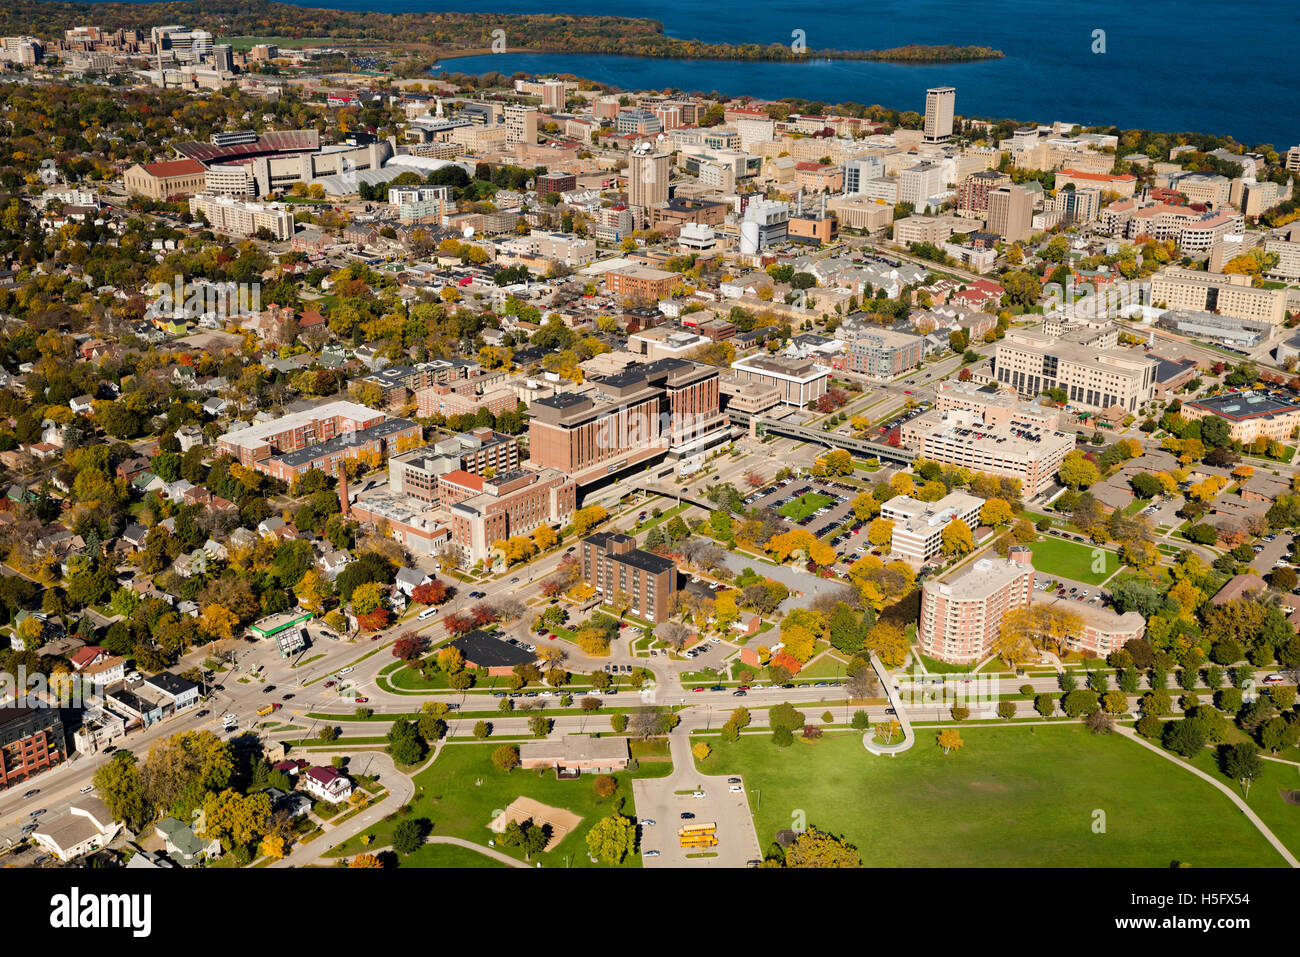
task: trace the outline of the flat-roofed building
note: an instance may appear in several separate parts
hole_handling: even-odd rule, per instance
[[[605,288],[608,293],[629,300],[648,302],[657,302],[668,297],[673,287],[682,281],[680,275],[646,266],[633,265],[605,273]]]
[[[778,356],[755,355],[734,361],[731,366],[733,373],[745,381],[775,388],[779,391],[783,403],[803,407],[815,402],[827,392],[830,369],[812,360]]]
[[[27,782],[33,777],[63,762],[67,756],[67,736],[58,708],[44,708],[10,705],[0,708],[0,790]]]
[[[924,343],[923,337],[886,329],[879,329],[861,333],[847,343],[847,364],[849,371],[875,378],[891,379],[916,368],[921,363]]]
[[[295,224],[292,211],[280,204],[241,201],[232,196],[205,194],[190,196],[189,205],[191,215],[202,214],[213,229],[241,236],[251,237],[264,232],[277,241],[293,237]]]
[[[1112,609],[1073,599],[1054,597],[1044,600],[1035,601],[1035,605],[1050,607],[1056,611],[1071,615],[1078,619],[1079,626],[1063,640],[1067,649],[1087,655],[1102,658],[1122,648],[1127,641],[1141,639],[1145,631],[1145,618],[1135,610],[1121,614]]]
[[[427,447],[389,457],[389,488],[395,494],[403,494],[427,502],[439,502],[439,476],[459,470],[478,475],[490,475],[515,469],[520,463],[518,438],[483,428],[447,438]]]
[[[985,500],[962,492],[953,492],[934,502],[923,502],[904,495],[895,497],[882,504],[880,517],[895,523],[892,535],[891,552],[922,564],[939,554],[942,549],[942,531],[954,521],[961,520],[973,531],[977,525],[979,514]]]
[[[1186,401],[1180,413],[1186,419],[1199,420],[1213,415],[1229,423],[1231,440],[1249,443],[1259,439],[1290,443],[1300,425],[1300,407],[1292,402],[1248,391]]]
[[[500,544],[509,538],[528,535],[541,525],[562,525],[570,519],[576,507],[576,484],[566,475],[554,469],[531,470],[521,468],[486,479],[461,471],[440,477],[440,488],[444,493],[456,478],[478,487],[478,492],[460,499],[449,506],[450,544],[457,553],[462,564],[467,566],[483,561],[504,567],[505,557]]]
[[[1117,406],[1132,414],[1151,399],[1154,393],[1157,359],[1118,349],[1108,351],[1031,331],[1013,331],[999,342],[994,360],[994,376],[999,383],[1014,388],[1021,396],[1034,397],[1052,389],[1063,390],[1071,404],[1089,409],[1106,411]]]
[[[632,366],[578,390],[536,400],[530,405],[529,460],[538,466],[555,468],[585,484],[662,454],[687,455],[709,448],[727,434],[720,408],[719,369],[675,358],[667,358]]]
[[[927,459],[980,472],[1020,479],[1025,497],[1033,498],[1051,486],[1064,458],[1076,446],[1074,437],[1038,422],[1022,421],[1013,414],[1006,422],[985,422],[977,412],[956,409],[949,411],[932,411],[906,424],[902,438],[903,444]]]
[[[1002,620],[1008,611],[1029,607],[1033,596],[1034,571],[1031,563],[1032,553],[1024,546],[1012,546],[1006,559],[979,559],[956,577],[945,581],[927,580],[922,587],[921,608],[918,625],[918,644],[922,653],[944,662],[966,664],[983,661],[993,653],[1000,634]]]
[[[1210,312],[1245,319],[1262,320],[1278,326],[1286,319],[1287,289],[1254,288],[1252,277],[1238,274],[1215,274],[1190,270],[1180,267],[1171,267],[1151,277],[1151,301],[1166,308]]]
[[[668,619],[672,596],[677,591],[677,568],[671,560],[637,548],[634,537],[618,533],[600,532],[583,540],[580,551],[583,577],[606,602],[612,602],[616,596],[625,596],[629,603],[629,611],[647,621],[659,623]]]

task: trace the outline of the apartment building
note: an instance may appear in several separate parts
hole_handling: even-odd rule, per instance
[[[1020,241],[1029,237],[1033,228],[1034,205],[1032,196],[1028,190],[1018,186],[1002,185],[988,191],[988,230],[1008,242]]]
[[[681,281],[681,277],[676,274],[647,266],[633,265],[605,273],[605,288],[608,293],[629,300],[644,302],[656,302],[669,297],[673,287]]]
[[[902,444],[927,459],[980,472],[1019,479],[1025,496],[1031,499],[1049,488],[1065,457],[1075,446],[1075,438],[1028,416],[1014,414],[1002,421],[995,421],[994,416],[965,409],[954,408],[947,411],[934,410],[905,424],[901,438]]]
[[[1062,389],[1072,405],[1102,412],[1117,406],[1132,414],[1153,397],[1157,359],[1124,350],[1101,351],[1097,348],[1031,331],[1014,331],[998,343],[993,366],[994,376],[999,383],[1014,388],[1021,396],[1033,397],[1052,389]]]
[[[1151,303],[1173,309],[1210,312],[1238,318],[1265,321],[1277,326],[1286,319],[1287,290],[1254,288],[1251,276],[1232,274],[1213,274],[1176,267],[1170,267],[1151,277]]]
[[[960,520],[973,530],[979,523],[978,517],[985,500],[962,492],[953,492],[934,502],[923,502],[904,495],[895,497],[882,504],[880,517],[894,522],[890,553],[901,556],[921,565],[939,555],[942,549],[942,533],[952,522]]]
[[[541,525],[561,525],[569,521],[576,508],[577,486],[570,476],[556,469],[530,469],[520,468],[486,478],[465,472],[453,473],[465,484],[477,485],[478,491],[448,505],[450,542],[463,565],[500,558],[499,543],[509,538],[527,535]],[[450,485],[445,475],[441,485]]]
[[[402,224],[407,225],[429,223],[440,224],[444,215],[457,210],[450,186],[420,186],[418,187],[394,187],[389,189],[388,202]]]
[[[827,392],[830,369],[812,360],[781,356],[756,355],[734,361],[731,366],[734,377],[746,382],[777,389],[784,404],[804,407],[816,401]]]
[[[968,233],[976,230],[979,224],[971,219],[949,216],[909,216],[894,223],[894,241],[899,244],[928,243],[936,245],[946,242],[957,233]]]
[[[962,181],[958,189],[957,206],[958,215],[973,218],[984,219],[989,207],[988,197],[991,191],[1001,187],[1012,185],[1012,180],[1008,175],[994,170],[983,170],[972,174]]]
[[[1180,413],[1185,419],[1198,420],[1213,415],[1229,423],[1231,439],[1247,444],[1260,439],[1291,443],[1300,424],[1300,405],[1284,400],[1248,392],[1215,396],[1185,402]]]
[[[241,201],[232,196],[201,194],[190,197],[189,206],[192,217],[202,215],[214,229],[250,238],[263,230],[276,240],[284,240],[293,236],[295,225],[292,211],[281,204],[248,202]]]
[[[1080,623],[1077,634],[1068,635],[1065,640],[1066,648],[1099,658],[1104,658],[1112,652],[1123,648],[1126,642],[1142,638],[1145,630],[1145,618],[1135,610],[1120,614],[1112,609],[1073,599],[1054,597],[1034,604],[1048,606],[1077,618]]]
[[[945,143],[952,137],[956,92],[953,86],[927,89],[923,130],[925,143]]]
[[[647,150],[633,150],[628,159],[627,175],[628,179],[628,204],[645,210],[649,210],[668,201],[668,191],[671,173],[670,168],[671,154],[651,151]]]
[[[631,613],[647,621],[656,623],[668,620],[673,596],[677,589],[677,568],[671,560],[637,548],[634,537],[618,533],[601,532],[584,539],[581,546],[582,576],[607,603],[617,596],[626,597]]]
[[[921,363],[924,341],[923,337],[885,329],[864,332],[848,342],[846,359],[848,371],[880,379],[892,379],[914,369]]]
[[[66,732],[58,708],[41,708],[16,705],[0,706],[0,790],[26,783],[33,777],[63,762],[66,758],[67,744]]]
[[[206,188],[207,172],[203,164],[191,159],[182,159],[166,162],[137,164],[127,169],[124,175],[124,187],[127,193],[142,196],[155,201],[186,197],[202,192]]]
[[[1101,208],[1101,191],[1097,189],[1062,189],[1049,201],[1051,210],[1060,214],[1062,223],[1070,225],[1091,223],[1097,219]]]
[[[659,455],[685,456],[712,446],[728,434],[720,406],[718,368],[667,357],[644,365],[630,365],[624,370],[578,390],[535,400],[530,407],[531,422],[529,433],[530,461],[538,466],[556,468],[584,485]]]
[[[979,559],[959,576],[945,581],[927,580],[922,587],[921,610],[918,625],[918,643],[922,653],[941,661],[957,664],[969,664],[983,661],[994,652],[1004,616],[1011,610],[1029,607],[1032,599],[1034,575],[1031,550],[1022,546],[1012,546],[1006,559]]]

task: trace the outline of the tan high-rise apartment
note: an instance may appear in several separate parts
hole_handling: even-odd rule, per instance
[[[954,87],[929,88],[926,93],[926,105],[924,121],[924,140],[929,143],[943,143],[952,137],[956,92]]]
[[[988,192],[988,223],[989,231],[998,235],[1008,242],[1015,242],[1027,238],[1032,230],[1033,212],[1033,199],[1029,192],[1021,187],[1004,185]]]
[[[668,202],[668,190],[670,175],[670,153],[635,152],[629,157],[628,174],[628,199],[629,205],[641,207],[645,211]]]

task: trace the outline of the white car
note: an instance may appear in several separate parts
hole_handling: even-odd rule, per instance
[[[742,785],[730,785],[728,789],[730,793],[743,793],[744,789]]]
[[[96,787],[92,784],[84,787],[80,789],[80,794],[86,794],[94,791]]]
[[[690,795],[694,798],[702,798],[706,797],[706,793],[702,790],[696,790]]]
[[[352,673],[354,669],[351,667],[346,667],[337,672],[337,676],[341,677],[342,676]]]
[[[652,849],[643,851],[643,857],[648,858],[655,858],[660,856],[660,851]]]

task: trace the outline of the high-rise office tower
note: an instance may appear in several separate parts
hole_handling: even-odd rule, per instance
[[[924,121],[924,140],[929,143],[944,143],[952,136],[956,92],[954,87],[929,88],[926,93],[926,105]]]

